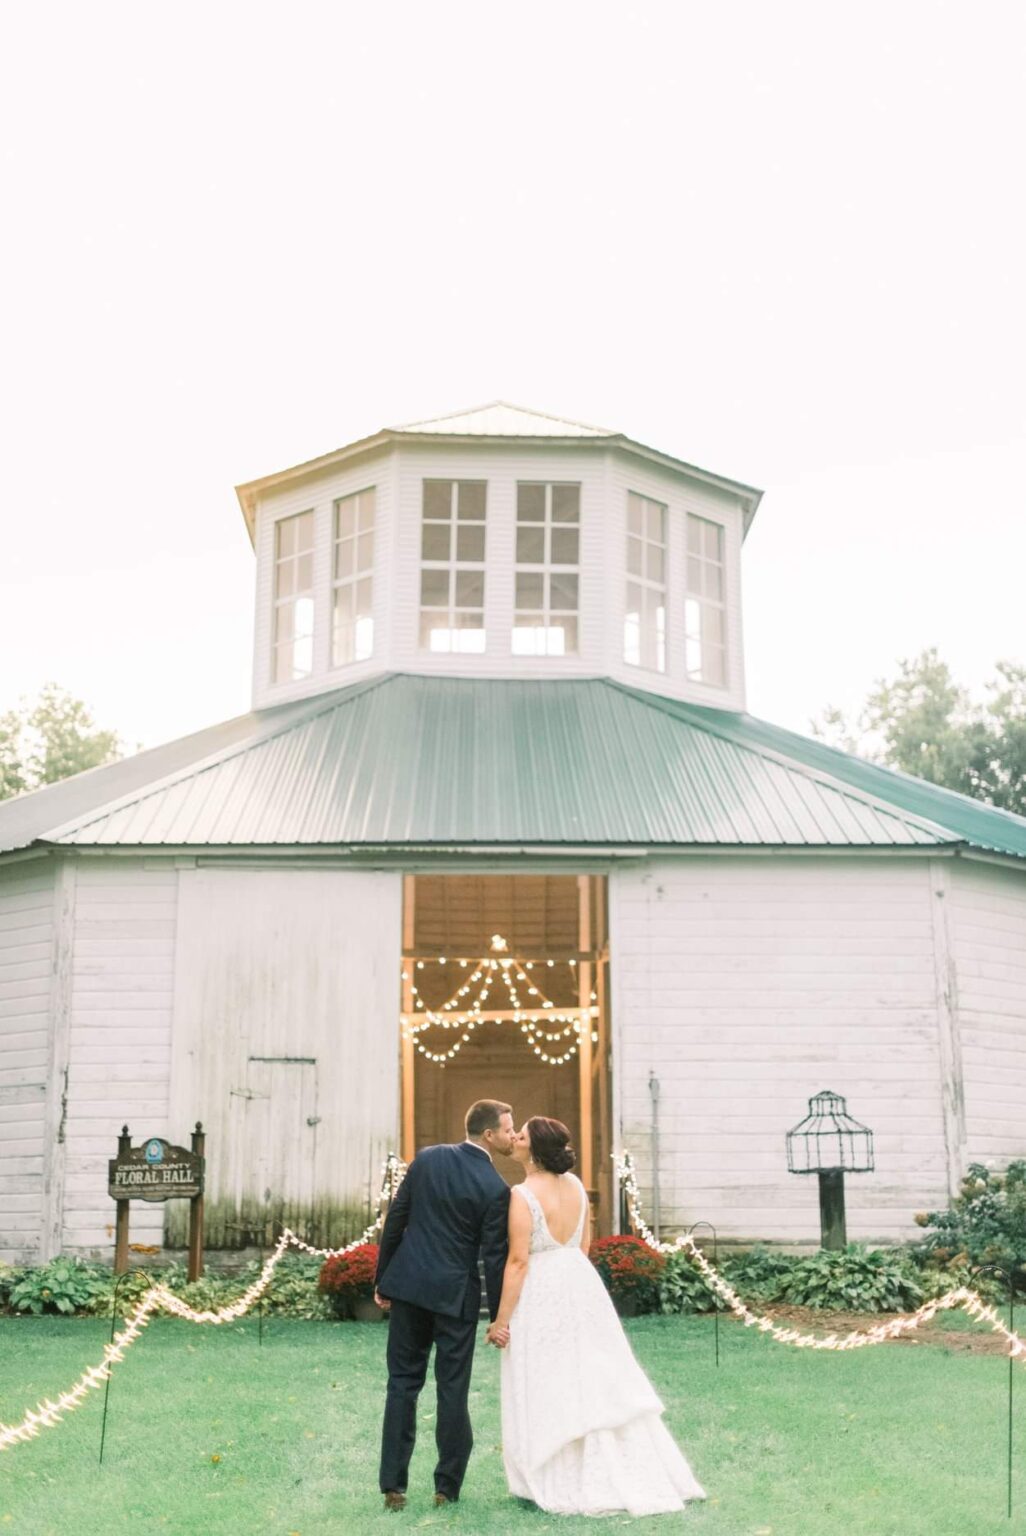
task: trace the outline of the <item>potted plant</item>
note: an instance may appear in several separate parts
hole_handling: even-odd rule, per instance
[[[638,1237],[621,1235],[596,1240],[591,1246],[590,1257],[604,1282],[620,1315],[628,1317],[659,1310],[659,1282],[666,1261],[663,1256]]]
[[[335,1316],[360,1321],[380,1321],[386,1315],[374,1300],[374,1283],[379,1251],[378,1244],[366,1243],[327,1259],[321,1269],[317,1288],[326,1298]]]

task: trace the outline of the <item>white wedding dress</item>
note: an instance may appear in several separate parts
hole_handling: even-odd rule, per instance
[[[602,1279],[580,1247],[588,1200],[582,1184],[573,1174],[563,1174],[581,1190],[581,1214],[574,1235],[563,1245],[553,1239],[537,1198],[525,1184],[515,1185],[511,1195],[526,1200],[533,1216],[528,1271],[510,1325],[510,1342],[502,1352],[501,1381],[503,1451],[510,1492],[553,1514],[600,1515],[625,1511],[635,1516],[681,1511],[686,1501],[706,1497],[662,1420],[663,1405],[632,1352]]]

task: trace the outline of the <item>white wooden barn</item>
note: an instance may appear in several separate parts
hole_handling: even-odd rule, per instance
[[[499,404],[374,435],[238,489],[256,555],[253,713],[0,806],[0,1259],[26,1261],[65,1251],[111,1254],[114,1214],[105,1179],[119,1127],[184,1143],[197,1118],[208,1128],[208,1245],[240,1246],[286,1218],[323,1241],[377,1188],[384,1153],[459,1136],[463,1106],[484,1093],[510,1099],[518,1116],[548,1111],[570,1123],[603,1227],[616,1222],[611,1153],[629,1147],[651,1199],[653,1074],[659,1085],[659,1186],[664,1229],[707,1218],[728,1238],[816,1241],[816,1187],[786,1173],[784,1136],[818,1089],[834,1089],[876,1134],[876,1172],[849,1180],[849,1235],[872,1240],[910,1235],[914,1211],[944,1203],[968,1161],[1026,1154],[1026,823],[761,722],[745,713],[740,554],[760,493],[617,434]],[[161,1243],[164,1208],[134,1205],[132,1239]],[[167,1242],[181,1242],[183,1207],[167,1207]]]

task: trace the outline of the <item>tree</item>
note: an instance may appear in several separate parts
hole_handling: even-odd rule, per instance
[[[85,704],[51,682],[45,686],[33,703],[24,702],[0,717],[0,799],[48,784],[115,760],[123,754],[122,744],[115,732],[98,728]]]
[[[838,747],[1005,809],[1026,815],[1026,667],[1008,662],[997,663],[997,678],[987,685],[988,701],[975,704],[934,648],[913,659],[900,662],[897,678],[878,681],[853,722],[831,705],[813,725],[814,734]]]

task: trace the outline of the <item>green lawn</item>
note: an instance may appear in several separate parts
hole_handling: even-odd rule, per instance
[[[464,1533],[606,1532],[630,1523],[638,1534],[689,1529],[702,1536],[981,1536],[1023,1528],[1026,1521],[1026,1421],[1016,1425],[1018,1514],[1011,1524],[1003,1517],[1007,1366],[1004,1360],[930,1346],[884,1346],[842,1356],[787,1349],[729,1322],[721,1324],[722,1368],[714,1369],[710,1319],[649,1319],[628,1324],[633,1344],[668,1406],[668,1420],[711,1498],[685,1514],[636,1521],[558,1519],[518,1505],[507,1497],[499,1448],[498,1355],[479,1345],[471,1399],[477,1444],[459,1508],[437,1511],[432,1507],[433,1403],[430,1378],[422,1400],[421,1430],[406,1513],[385,1515],[375,1485],[385,1334],[384,1326],[271,1321],[260,1349],[255,1321],[216,1330],[162,1318],[149,1327],[113,1376],[105,1465],[97,1467],[102,1390],[55,1429],[0,1455],[0,1534],[99,1536],[160,1532],[184,1536],[282,1536],[426,1529]],[[26,1407],[66,1386],[101,1354],[107,1325],[86,1319],[0,1319],[0,1421],[18,1421]]]

